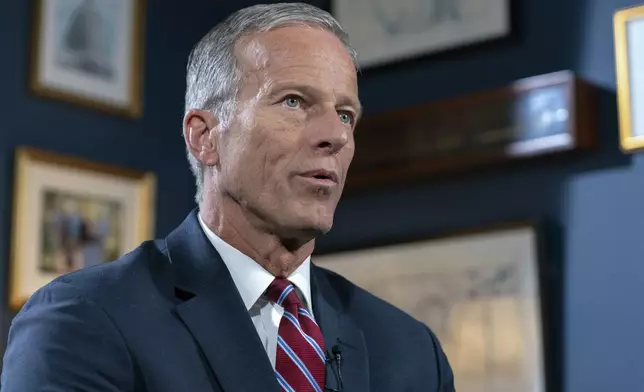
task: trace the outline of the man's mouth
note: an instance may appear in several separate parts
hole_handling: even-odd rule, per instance
[[[339,176],[335,171],[323,169],[316,169],[300,174],[300,178],[301,177],[315,184],[327,186],[331,186],[335,185],[339,183]]]

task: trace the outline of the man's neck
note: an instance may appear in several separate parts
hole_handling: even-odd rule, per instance
[[[205,225],[226,242],[255,261],[265,269],[275,276],[287,277],[301,265],[312,253],[314,246],[314,239],[294,248],[285,246],[284,241],[276,235],[260,229],[250,221],[240,206],[230,201],[222,200],[217,204],[204,200],[201,204],[199,214]]]

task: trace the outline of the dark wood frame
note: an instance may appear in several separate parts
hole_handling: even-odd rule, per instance
[[[501,164],[538,157],[588,150],[596,146],[596,89],[569,71],[562,71],[523,79],[502,88],[472,94],[443,101],[426,103],[412,107],[392,111],[365,118],[356,127],[356,152],[347,180],[346,188],[349,192],[364,188],[469,171],[480,168],[497,166]],[[555,149],[547,148],[524,155],[512,155],[502,148],[488,149],[441,157],[413,157],[413,143],[404,144],[399,140],[420,140],[433,131],[427,122],[428,114],[453,112],[466,114],[470,111],[505,100],[513,103],[520,94],[555,86],[564,88],[569,99],[567,105],[569,113],[568,130],[572,143]],[[365,163],[370,155],[381,155],[384,151],[393,152],[394,158],[384,163],[376,164]],[[460,121],[464,117],[456,115],[454,121]]]

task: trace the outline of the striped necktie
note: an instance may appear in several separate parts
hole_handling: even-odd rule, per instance
[[[267,291],[267,299],[283,307],[284,313],[279,325],[275,368],[276,376],[282,390],[288,392],[322,392],[325,378],[325,349],[323,337],[320,329],[310,314],[301,303],[295,292],[295,287],[287,279],[277,278],[271,283]]]

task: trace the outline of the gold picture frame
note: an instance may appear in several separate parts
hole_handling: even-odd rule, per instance
[[[615,57],[617,84],[617,92],[619,119],[620,146],[624,153],[644,149],[644,9],[644,5],[617,10],[613,17],[614,29]],[[642,105],[639,109],[633,107],[634,100]]]
[[[9,304],[12,309],[17,311],[35,291],[60,275],[82,268],[110,261],[132,250],[142,242],[154,238],[156,177],[153,172],[139,171],[27,147],[21,147],[16,150],[13,204],[11,256],[10,261]]]
[[[105,2],[98,0],[36,0],[34,9],[31,64],[29,85],[31,90],[39,96],[55,99],[113,114],[134,118],[140,117],[143,109],[142,94],[144,12],[144,0],[128,0],[116,2]]]

